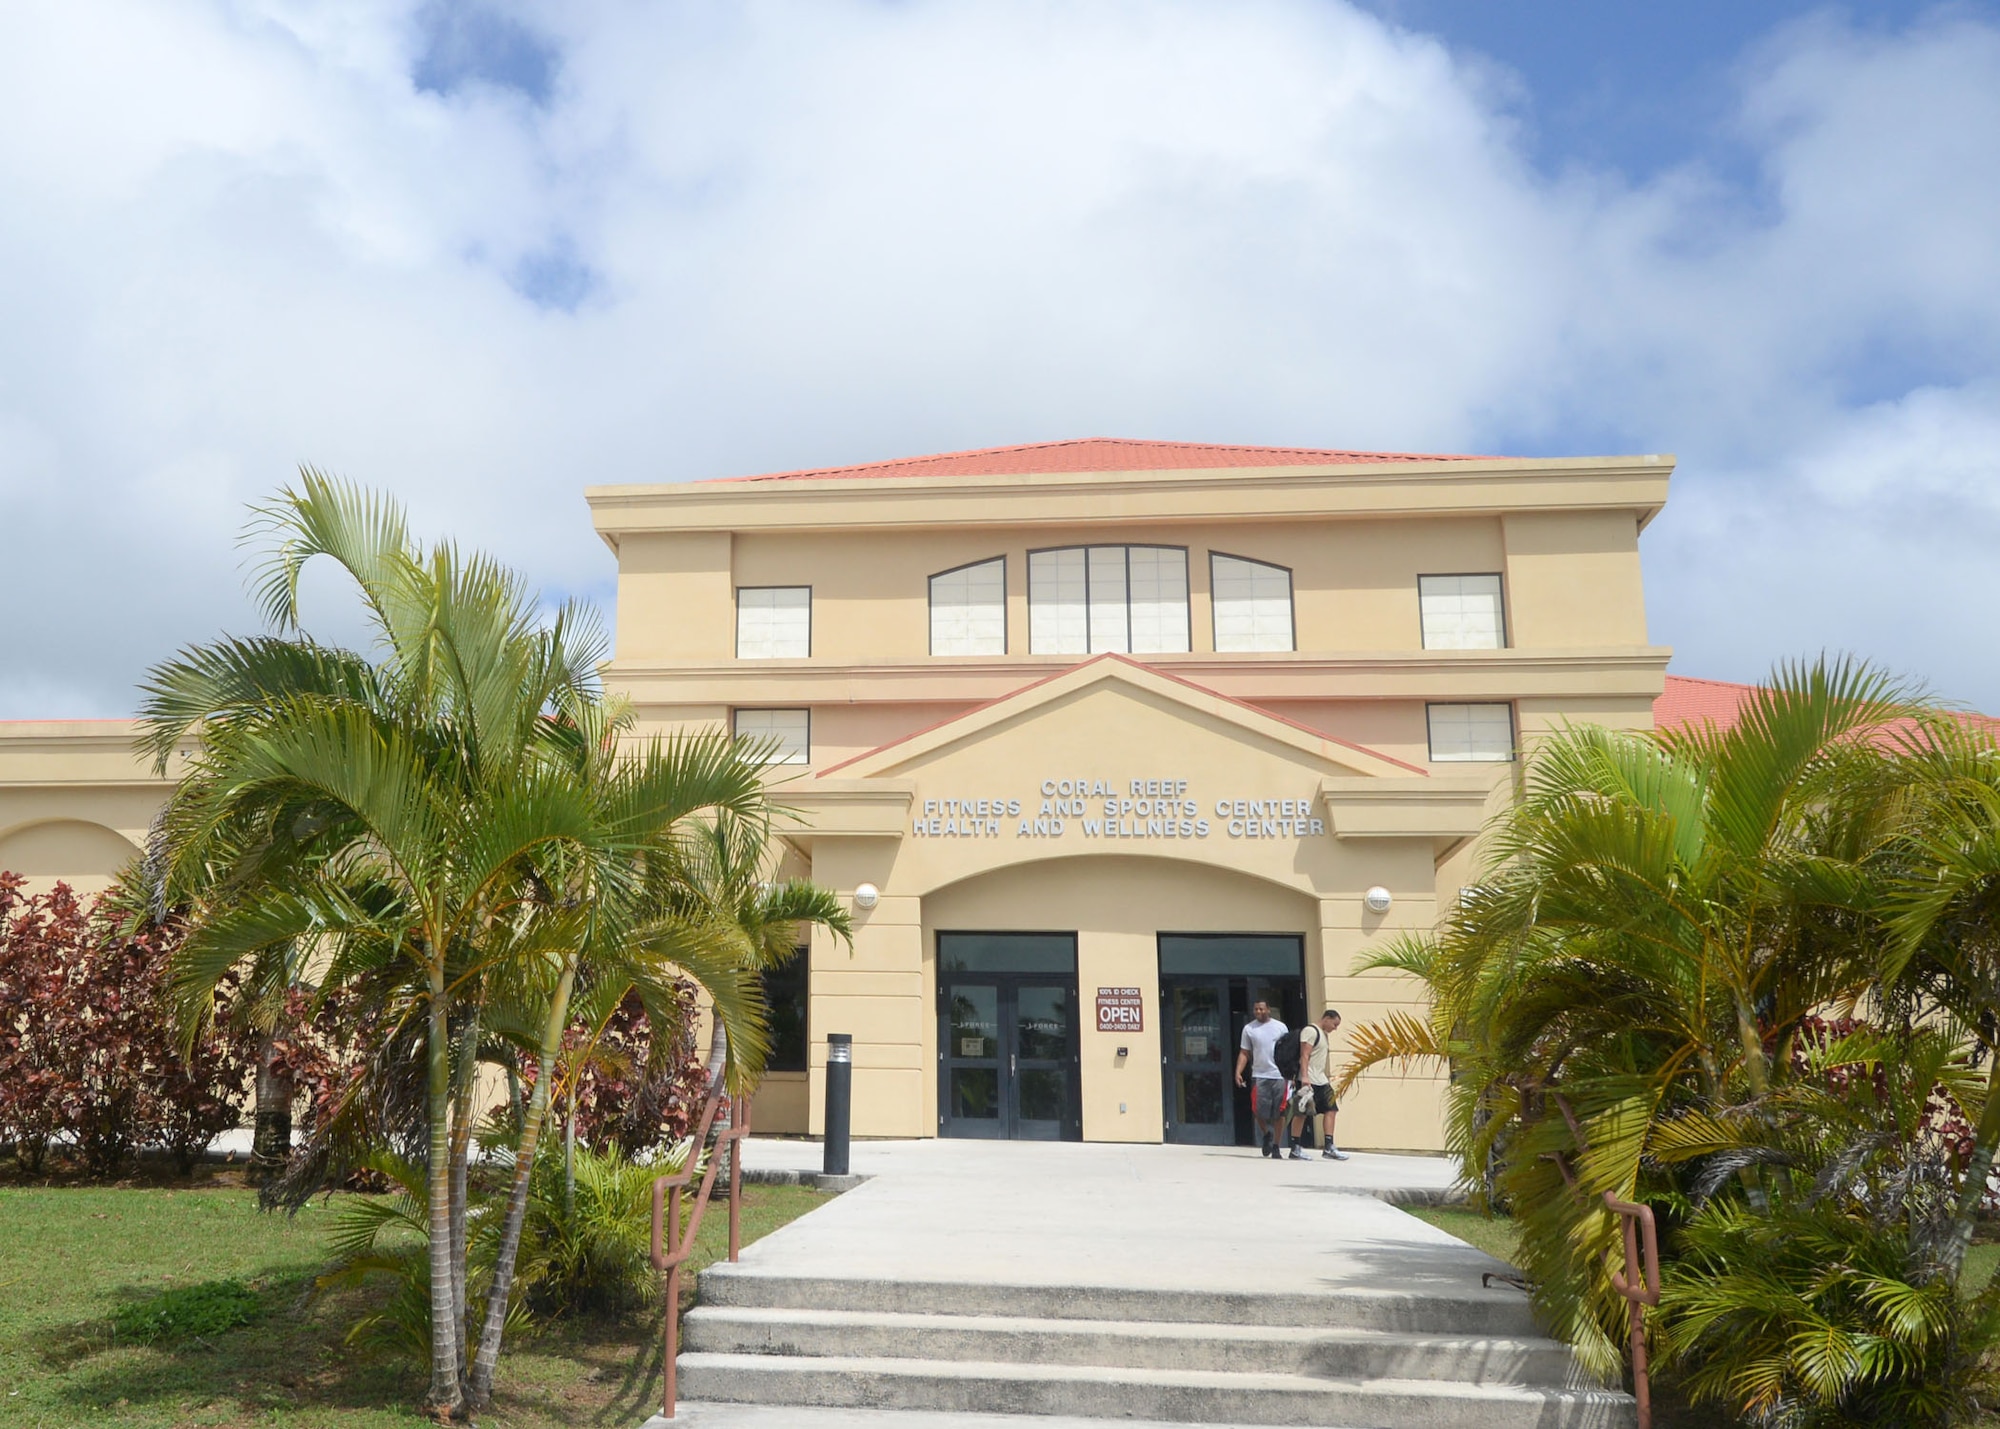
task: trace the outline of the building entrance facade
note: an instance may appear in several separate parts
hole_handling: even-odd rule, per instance
[[[1075,933],[941,932],[937,935],[938,1000],[939,1134],[950,1137],[1039,1140],[1080,1140],[1079,1029]]]
[[[1257,1001],[1269,1002],[1273,1015],[1295,1028],[1307,1015],[1303,935],[1203,933],[1193,934],[1159,934],[1161,1055],[1165,1141],[1217,1145],[1251,1145],[1255,1136],[1248,1089],[1236,1087],[1234,1073],[1240,1035]]]

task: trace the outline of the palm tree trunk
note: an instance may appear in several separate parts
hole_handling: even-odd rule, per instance
[[[427,1174],[432,1358],[432,1377],[426,1405],[436,1417],[457,1416],[463,1408],[457,1318],[455,1313],[452,1250],[452,1202],[450,1116],[452,1101],[448,1017],[442,968],[435,968],[430,977],[430,1013],[427,1045],[429,1125]]]
[[[719,1012],[712,1012],[711,1047],[708,1062],[707,1094],[712,1096],[723,1086],[726,1073],[728,1046],[728,1036]],[[734,1123],[734,1106],[722,1115],[727,1118],[726,1123],[721,1116],[711,1130],[718,1133]],[[726,1162],[718,1170],[718,1183],[724,1181],[731,1173],[731,1168]],[[702,1148],[690,1148],[690,1157],[698,1155]],[[728,1155],[733,1156],[735,1143],[730,1143]]]
[[[1957,1281],[1973,1239],[1978,1211],[1985,1196],[1996,1153],[1996,1143],[2000,1143],[2000,1053],[1989,1053],[1989,1076],[1985,1101],[1974,1135],[1974,1142],[1961,1185],[1956,1216],[1943,1258],[1953,1282]]]
[[[260,1180],[281,1170],[290,1156],[293,1124],[292,1105],[296,1092],[295,1079],[283,1066],[276,1050],[277,1035],[275,1028],[260,1037],[255,1088],[256,1107],[252,1150],[250,1164],[252,1175]]]
[[[1767,1064],[1761,1032],[1757,1025],[1754,1008],[1739,995],[1735,1000],[1735,1009],[1746,1077],[1753,1095],[1762,1096],[1768,1088]]]
[[[564,1202],[565,1216],[573,1222],[575,1211],[575,1164],[574,1160],[576,1140],[576,1081],[580,1069],[573,1068],[567,1093],[567,1112],[564,1133]]]
[[[573,958],[565,967],[551,1002],[540,1049],[538,1074],[516,1156],[515,1171],[479,1342],[469,1378],[468,1402],[475,1413],[490,1401],[494,1374],[501,1343],[538,1140],[547,1115],[558,1054],[568,1018],[567,1005],[574,983],[576,964]]]
[[[459,1352],[462,1356],[470,1341],[466,1255],[470,1143],[475,1126],[474,1101],[476,1090],[478,1018],[475,1012],[462,1036],[459,1060],[453,1071],[456,1079],[451,1145],[452,1205],[452,1280]]]

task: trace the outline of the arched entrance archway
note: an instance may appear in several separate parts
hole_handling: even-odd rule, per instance
[[[936,1012],[929,1058],[936,1069],[928,1111],[940,1135],[1051,1135],[1047,1106],[1055,1087],[1050,1022],[1066,1017],[1074,1080],[1061,1091],[1073,1099],[1075,1121],[1056,1132],[1092,1140],[1239,1140],[1232,1068],[1236,1032],[1252,997],[1268,990],[1302,1013],[1307,979],[1318,979],[1320,959],[1318,902],[1298,890],[1207,862],[1159,857],[1094,854],[1010,864],[924,894],[922,928],[925,982]],[[1102,1027],[1096,1014],[1101,992],[1113,1006],[1128,1001],[1139,1009],[1137,1020],[1113,1012]],[[1178,939],[1185,964],[1163,976],[1162,936]],[[1281,956],[1292,949],[1290,970],[1246,959]]]

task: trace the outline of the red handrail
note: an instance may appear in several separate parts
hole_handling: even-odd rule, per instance
[[[1651,1429],[1649,1375],[1642,1307],[1659,1305],[1661,1294],[1656,1222],[1651,1207],[1619,1201],[1608,1191],[1602,1194],[1605,1205],[1621,1218],[1624,1256],[1623,1274],[1614,1264],[1607,1267],[1613,1289],[1628,1302],[1630,1340],[1638,1429]],[[1643,1235],[1644,1259],[1641,1263],[1639,1245]]]
[[[651,1262],[656,1270],[665,1272],[663,1348],[663,1418],[674,1419],[676,1410],[681,1265],[692,1252],[718,1170],[724,1143],[739,1142],[749,1133],[749,1103],[745,1098],[740,1107],[717,1086],[708,1099],[681,1171],[656,1178],[652,1184]],[[713,1150],[706,1157],[703,1174],[687,1224],[682,1228],[680,1217],[681,1191],[688,1183],[719,1108],[728,1106],[731,1124],[716,1134]],[[740,1145],[730,1153],[728,1261],[737,1262],[740,1253],[741,1153]],[[676,1241],[669,1251],[664,1222],[669,1190]]]

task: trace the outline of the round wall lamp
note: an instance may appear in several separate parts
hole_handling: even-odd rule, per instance
[[[1386,887],[1376,885],[1367,889],[1364,895],[1364,904],[1370,912],[1378,914],[1386,913],[1393,906],[1393,896]]]
[[[863,910],[873,909],[879,902],[880,896],[879,889],[871,883],[864,882],[856,887],[854,891],[853,900],[856,907]]]

